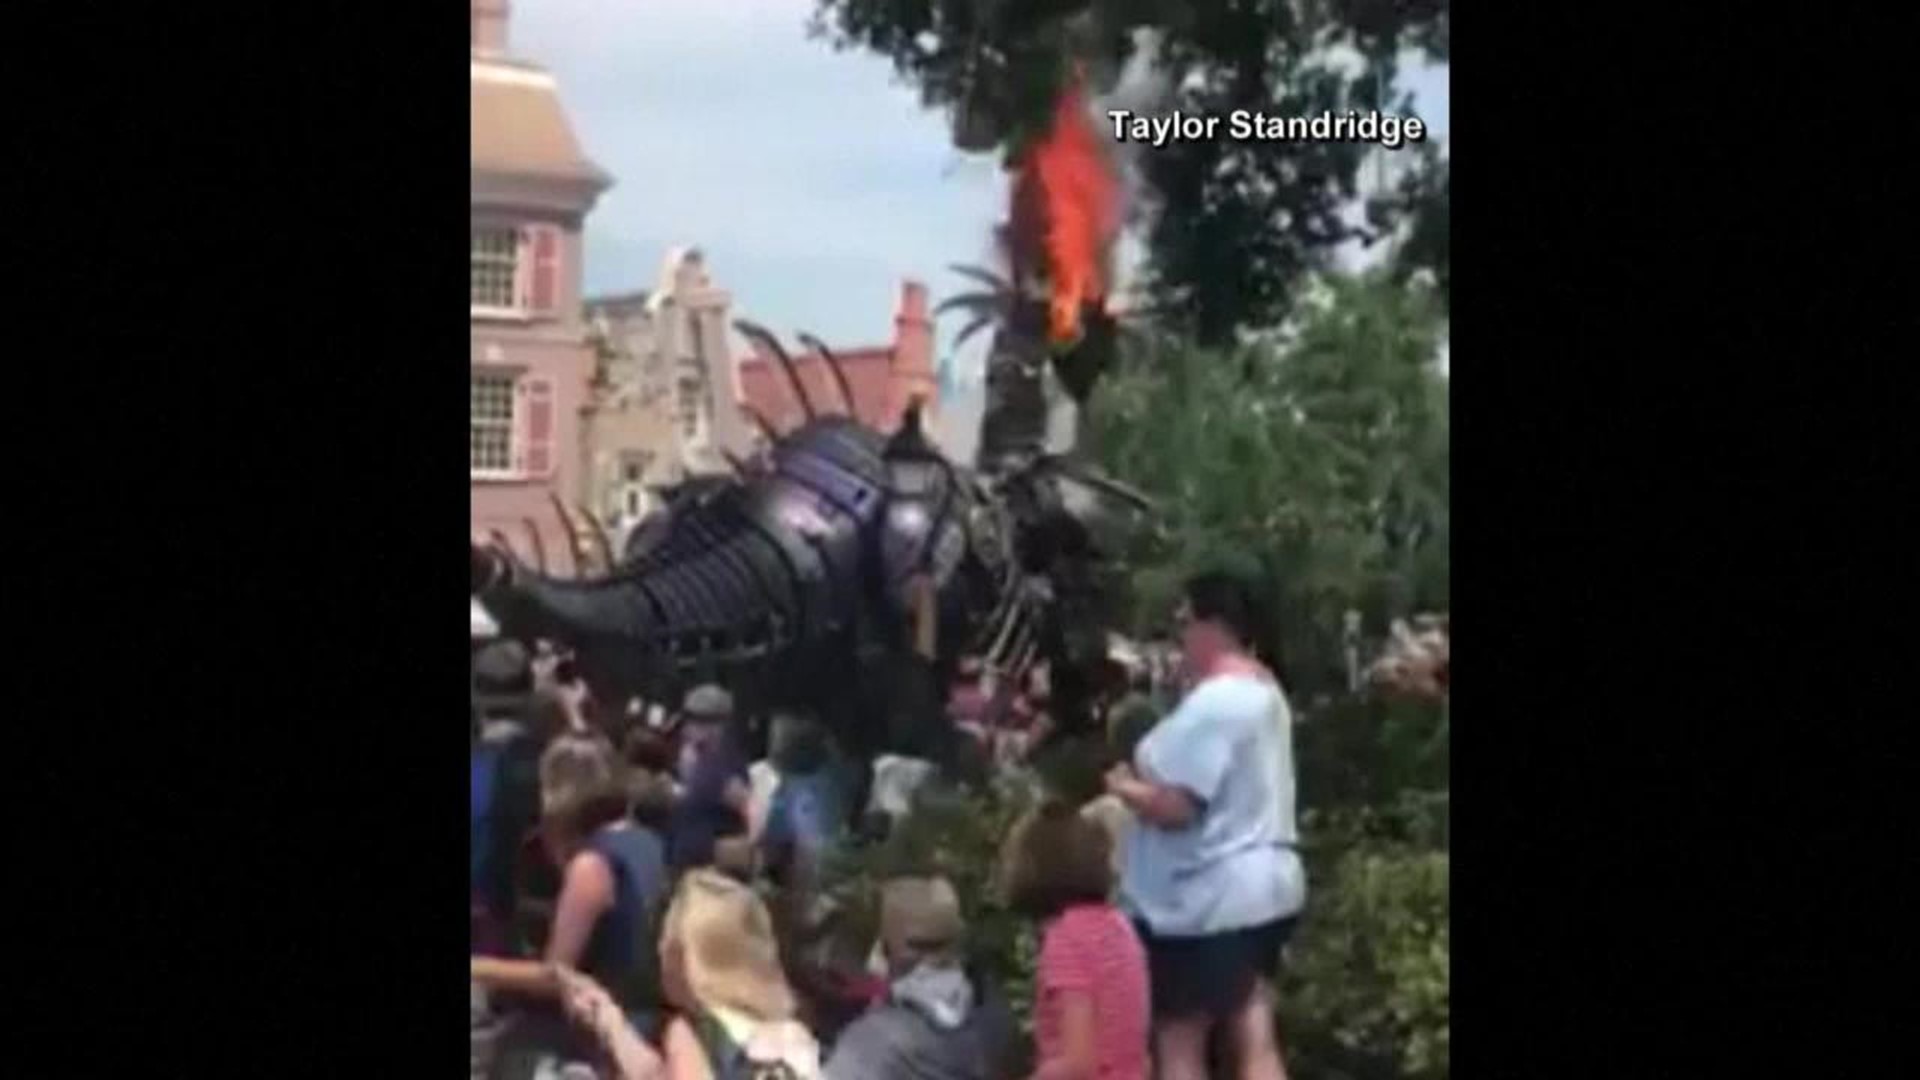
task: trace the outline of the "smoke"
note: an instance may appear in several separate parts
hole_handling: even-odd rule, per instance
[[[1176,83],[1161,61],[1162,32],[1154,28],[1136,28],[1131,34],[1133,49],[1110,85],[1090,98],[1090,108],[1102,141],[1108,145],[1120,184],[1117,212],[1124,231],[1112,256],[1112,280],[1109,284],[1108,295],[1118,301],[1144,261],[1144,245],[1139,231],[1145,226],[1147,206],[1142,155],[1152,151],[1147,146],[1115,140],[1109,110],[1122,110],[1139,115],[1159,115],[1171,110],[1176,100]]]
[[[1140,28],[1132,32],[1133,51],[1121,68],[1112,86],[1096,98],[1095,105],[1102,109],[1124,109],[1137,112],[1155,111],[1170,104],[1174,88],[1172,80],[1158,63],[1162,34],[1156,28]]]

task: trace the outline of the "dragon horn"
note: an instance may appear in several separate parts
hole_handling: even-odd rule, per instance
[[[604,561],[603,565],[608,570],[612,569],[616,562],[611,543],[611,537],[601,519],[589,508],[581,506],[581,513],[586,519],[591,528],[591,534],[598,542]]]
[[[746,320],[735,320],[735,326],[740,332],[771,352],[784,371],[797,399],[809,421],[816,418],[815,410],[793,363],[792,358],[769,331]]]
[[[511,558],[514,550],[508,537],[500,528],[488,528],[487,536],[493,545],[501,555]]]
[[[848,416],[852,417],[856,416],[855,401],[850,384],[836,357],[823,341],[809,333],[801,332],[797,336],[802,343],[819,352],[833,376],[840,394],[844,402]]]
[[[522,523],[529,533],[534,555],[535,566],[544,574],[547,570],[547,566],[544,543],[541,537],[537,523],[531,518],[524,518]]]
[[[742,404],[738,407],[748,418],[752,420],[770,445],[779,442],[779,435],[765,416],[751,405]]]
[[[584,536],[579,522],[566,503],[557,493],[549,491],[549,497],[566,532],[569,548],[575,567],[583,571],[589,566],[589,556],[584,543]]]

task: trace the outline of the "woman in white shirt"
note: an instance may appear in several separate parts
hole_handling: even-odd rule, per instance
[[[1244,589],[1226,574],[1203,574],[1189,581],[1181,617],[1183,654],[1194,685],[1177,708],[1142,740],[1132,759],[1108,773],[1107,787],[1134,815],[1127,833],[1121,896],[1147,947],[1152,983],[1156,1060],[1162,1080],[1205,1080],[1207,1044],[1216,1025],[1226,1029],[1243,1080],[1283,1080],[1285,1073],[1271,1013],[1279,958],[1306,898],[1305,873],[1298,855],[1290,711],[1275,676],[1251,654],[1251,608]]]

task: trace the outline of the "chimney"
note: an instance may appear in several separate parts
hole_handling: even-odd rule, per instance
[[[938,410],[938,385],[933,359],[933,325],[928,313],[926,285],[907,279],[902,285],[896,321],[896,333],[891,362],[888,423],[896,422],[913,399],[922,398],[929,416]]]
[[[509,0],[470,0],[471,40],[471,52],[477,56],[496,57],[505,55],[507,44],[507,27],[509,12]]]

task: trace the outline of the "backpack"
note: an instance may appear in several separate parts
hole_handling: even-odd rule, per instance
[[[494,853],[492,831],[499,755],[494,748],[476,747],[471,756],[470,809],[470,879],[473,892],[482,892],[486,889]]]
[[[822,1080],[818,1045],[805,1027],[792,1020],[758,1023],[750,1030],[744,1043],[737,1042],[716,1017],[704,1012],[696,1018],[695,1029],[715,1080]]]

